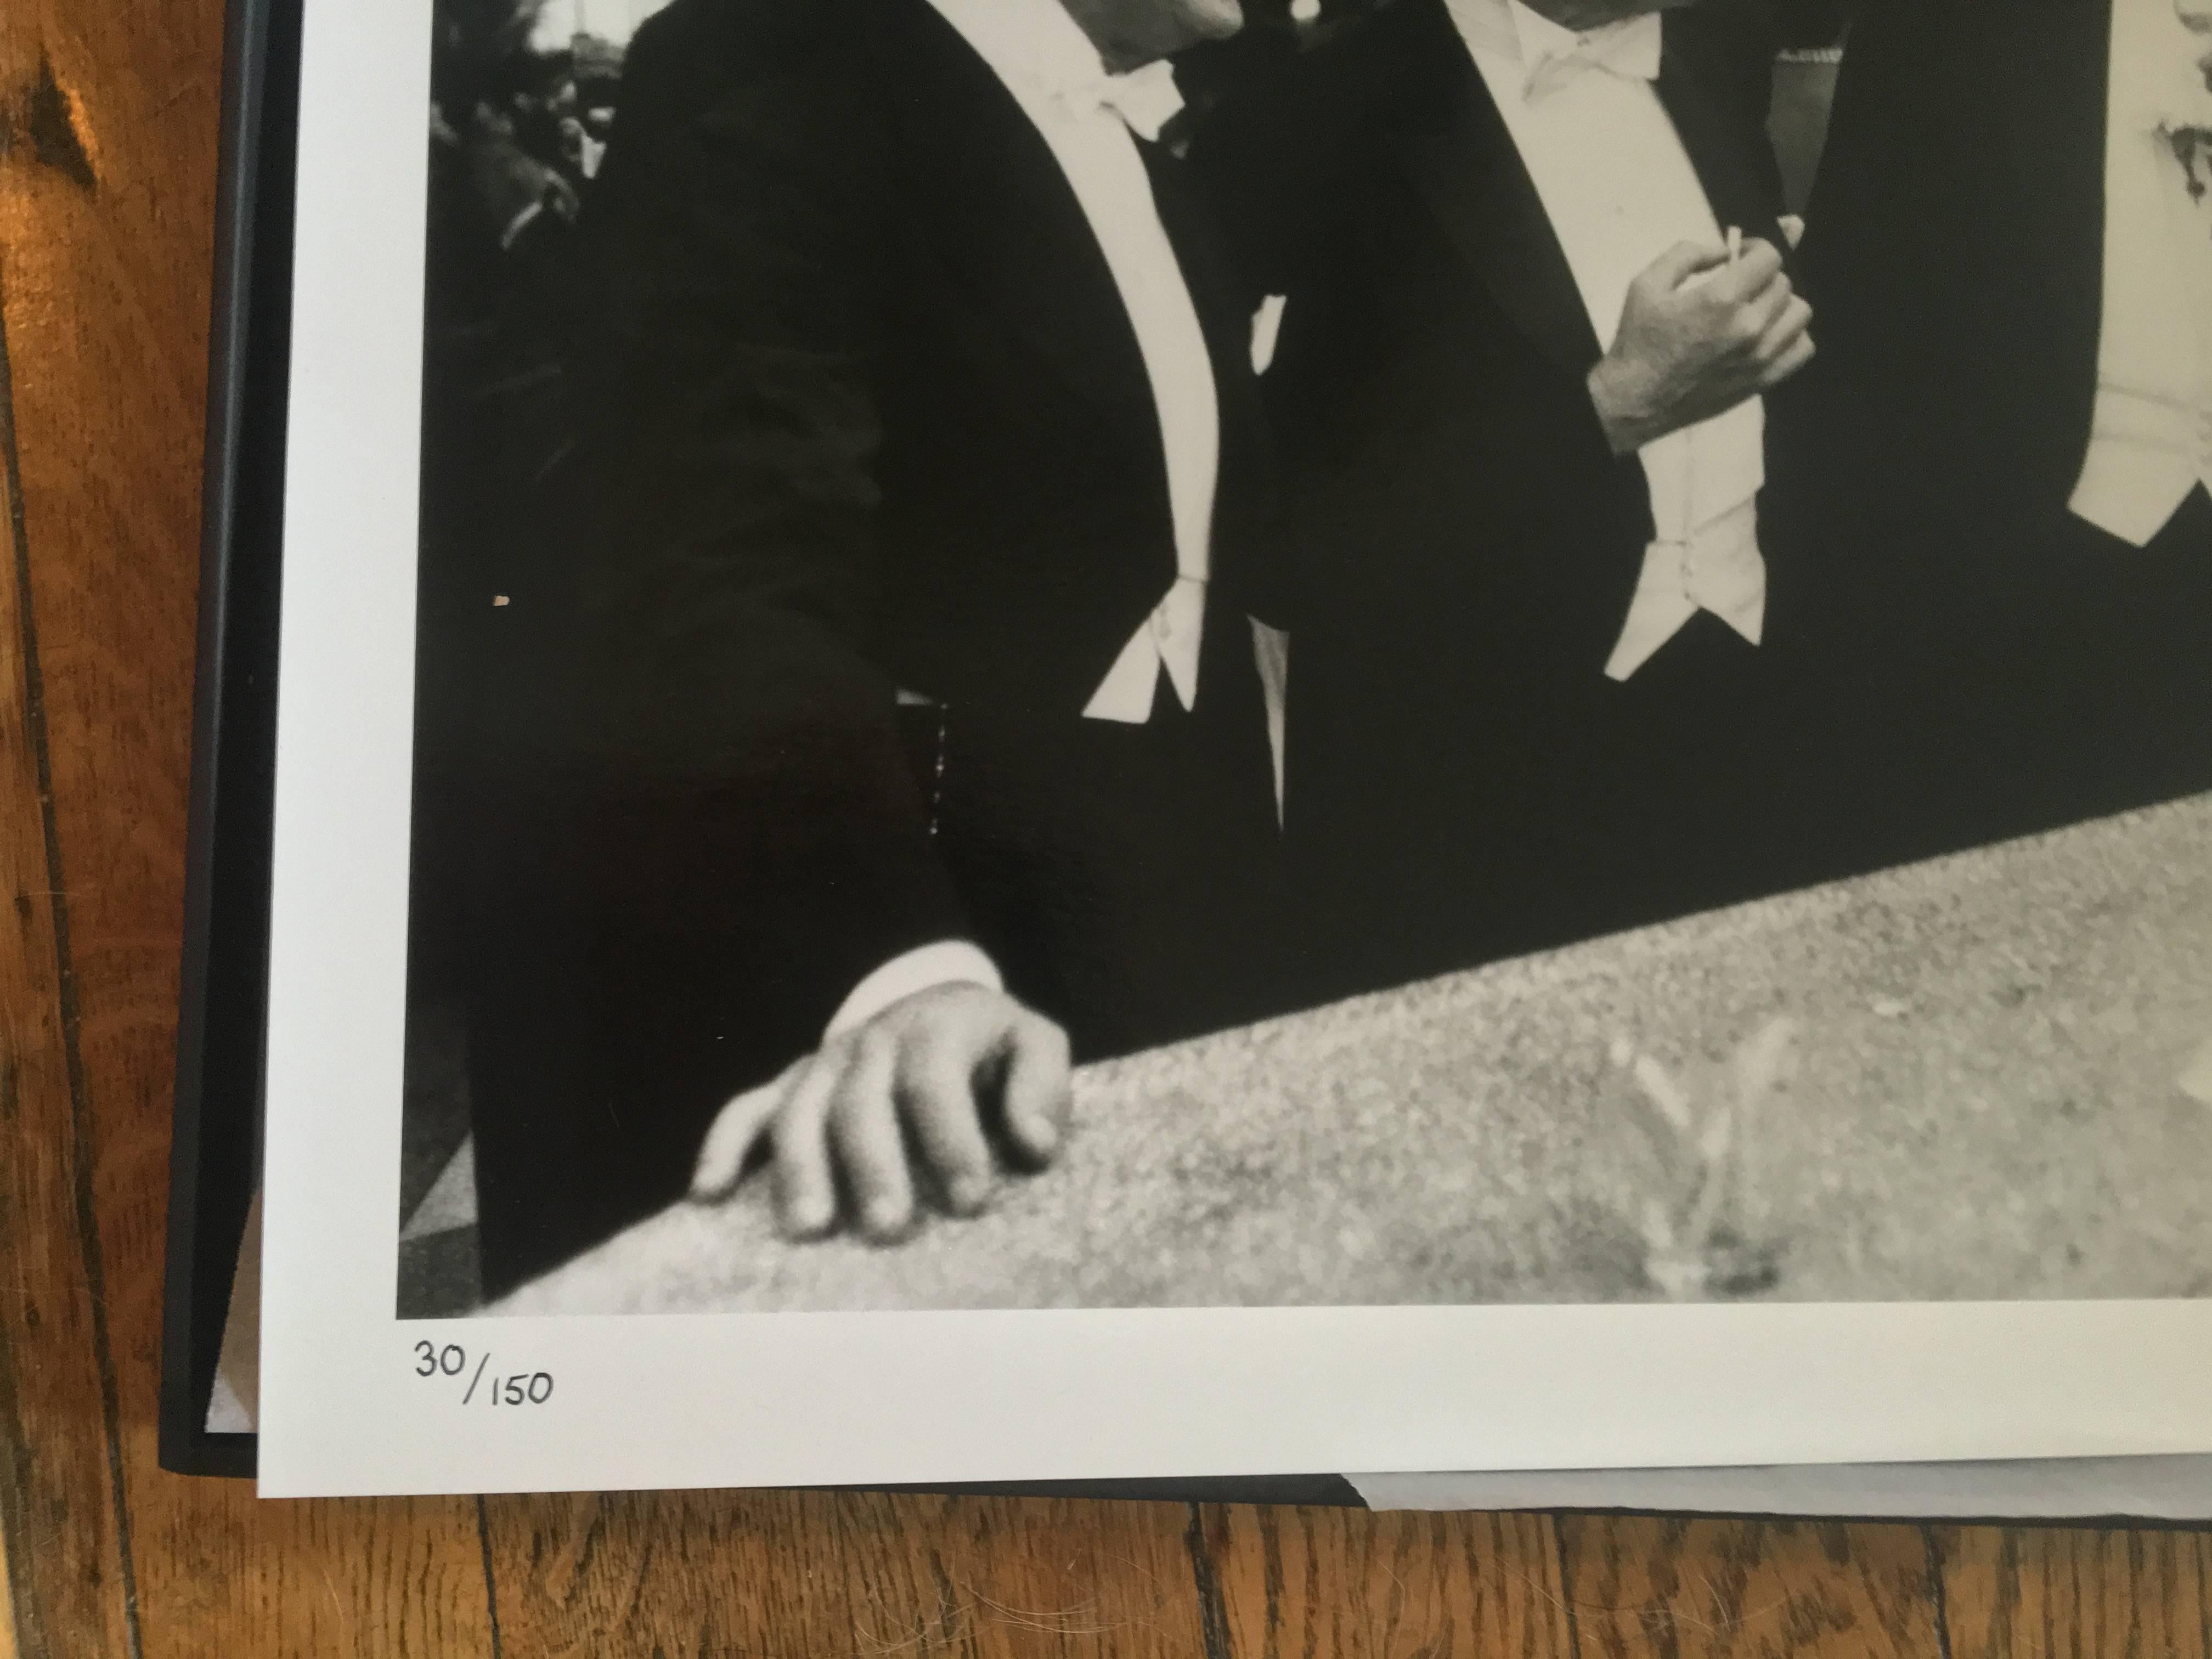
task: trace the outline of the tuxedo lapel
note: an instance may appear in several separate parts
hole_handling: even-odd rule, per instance
[[[1425,199],[1444,235],[1483,279],[1499,305],[1560,369],[1581,376],[1600,356],[1600,347],[1567,261],[1540,198],[1489,92],[1470,64],[1449,117],[1439,125],[1407,131],[1401,141],[1405,169]]]
[[[1670,36],[1657,86],[1658,94],[1675,128],[1720,227],[1741,228],[1745,237],[1766,240],[1789,260],[1792,251],[1779,225],[1780,204],[1747,146],[1765,140],[1727,118],[1723,106],[1692,63],[1676,49]]]
[[[1485,283],[1499,306],[1559,368],[1579,379],[1601,354],[1568,262],[1503,116],[1438,0],[1405,0],[1406,86],[1416,89],[1413,112],[1397,134],[1398,159],[1432,212],[1443,234]]]
[[[1151,393],[1143,359],[1117,286],[1085,213],[1045,140],[996,74],[927,0],[887,0],[884,46],[893,82],[929,85],[933,95],[902,103],[896,114],[900,130],[914,148],[914,188],[930,191],[932,213],[920,217],[929,255],[977,294],[979,312],[1018,336],[1076,392],[1112,413],[1151,416]]]
[[[1237,572],[1243,550],[1273,506],[1277,479],[1273,448],[1251,360],[1251,316],[1212,210],[1186,175],[1183,163],[1158,144],[1141,147],[1161,219],[1182,270],[1207,344],[1215,384],[1221,441],[1215,512],[1215,568],[1218,574],[1233,573],[1256,590],[1249,596],[1252,610],[1273,609],[1265,593],[1266,572]]]
[[[2017,135],[2002,190],[1986,191],[2010,222],[1988,225],[1984,233],[2020,262],[2014,281],[2028,285],[2041,299],[2047,336],[2038,346],[2053,357],[2052,422],[2063,431],[2051,440],[2065,468],[2075,468],[2093,428],[2103,325],[2106,223],[2105,193],[2109,131],[2113,0],[2074,0],[2074,3],[2038,9],[2033,25],[2008,25],[1990,74],[2003,77],[2005,108],[1992,129]]]

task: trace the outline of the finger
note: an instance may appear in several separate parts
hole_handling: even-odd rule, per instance
[[[775,1160],[781,1220],[785,1232],[794,1238],[811,1238],[826,1233],[836,1224],[837,1205],[826,1133],[829,1109],[847,1056],[842,1049],[822,1052],[811,1060],[779,1109],[770,1130]]]
[[[719,1202],[729,1197],[740,1182],[748,1158],[775,1114],[794,1079],[809,1060],[800,1060],[772,1081],[738,1097],[723,1108],[708,1133],[696,1162],[690,1186],[690,1197],[702,1202]]]
[[[900,1103],[908,1126],[943,1190],[948,1209],[963,1217],[977,1213],[988,1206],[996,1187],[995,1161],[983,1127],[976,1098],[975,1077],[979,1055],[975,1042],[941,1034],[916,1040],[902,1057]]]
[[[1729,259],[1725,246],[1686,241],[1676,244],[1651,264],[1638,280],[1650,286],[1662,295],[1669,294],[1701,273],[1724,267]]]
[[[1006,1128],[1016,1151],[1037,1167],[1049,1164],[1065,1139],[1067,1121],[1072,1113],[1071,1060],[1067,1036],[1057,1024],[1040,1016],[1026,1015],[1011,1033],[1003,1081],[1003,1113]]]
[[[1782,276],[1736,309],[1735,319],[1738,337],[1755,351],[1795,303],[1802,303],[1787,277]]]
[[[1777,362],[1808,333],[1813,317],[1812,307],[1801,298],[1794,298],[1774,318],[1760,339],[1757,356],[1760,364],[1770,366]]]
[[[1816,353],[1816,348],[1811,334],[1801,334],[1777,362],[1768,368],[1760,376],[1761,391],[1771,389],[1792,377],[1812,362]]]
[[[1724,278],[1716,284],[1717,290],[1729,299],[1738,302],[1763,290],[1778,276],[1784,273],[1785,266],[1782,255],[1771,244],[1759,238],[1745,240],[1741,252]]]
[[[863,1040],[833,1091],[828,1121],[829,1138],[864,1231],[878,1243],[902,1237],[912,1225],[915,1212],[914,1194],[895,1101],[896,1048],[890,1040],[878,1036]]]

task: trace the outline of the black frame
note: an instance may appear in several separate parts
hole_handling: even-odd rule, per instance
[[[276,677],[301,0],[231,0],[228,10],[208,409],[187,882],[167,1231],[159,1447],[161,1466],[178,1474],[251,1477],[256,1466],[253,1436],[209,1434],[205,1427],[240,1240],[259,1176]]]

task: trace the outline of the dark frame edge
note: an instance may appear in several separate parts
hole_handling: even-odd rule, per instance
[[[234,1227],[216,1225],[204,1185],[210,1103],[226,1080],[210,1076],[217,813],[224,769],[222,739],[230,708],[227,682],[233,615],[231,597],[244,480],[261,211],[270,0],[230,0],[227,7],[208,389],[185,902],[167,1229],[159,1439],[161,1467],[183,1474],[251,1475],[254,1466],[254,1437],[210,1434],[204,1423],[243,1216]],[[221,1307],[210,1333],[205,1312],[211,1300]]]

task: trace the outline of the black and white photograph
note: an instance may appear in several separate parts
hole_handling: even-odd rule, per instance
[[[2160,1299],[2212,1292],[2212,5],[2124,0],[437,0],[429,108],[399,1315]]]

